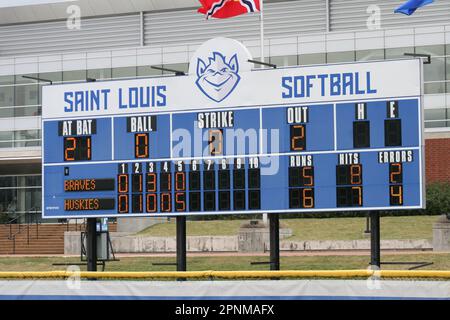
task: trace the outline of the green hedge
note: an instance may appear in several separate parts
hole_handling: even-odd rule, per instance
[[[450,183],[432,183],[427,186],[426,191],[426,209],[422,210],[401,210],[383,211],[381,216],[399,216],[422,215],[435,215],[448,214],[450,217]],[[325,218],[348,217],[363,217],[367,215],[367,212],[361,211],[351,211],[347,212],[332,212],[310,213],[304,213],[282,214],[280,218]],[[224,215],[220,216],[216,215],[210,215],[208,216],[195,216],[187,218],[190,220],[220,220],[243,219],[247,220],[252,219],[261,219],[261,215]]]

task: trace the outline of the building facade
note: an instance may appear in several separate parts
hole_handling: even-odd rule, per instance
[[[187,72],[189,59],[201,43],[213,37],[224,36],[242,41],[249,49],[255,59],[260,59],[260,23],[258,13],[224,20],[206,20],[195,11],[199,4],[197,0],[110,0],[100,1],[88,0],[70,1],[34,0],[20,6],[21,1],[12,1],[12,6],[0,5],[0,222],[32,212],[41,213],[41,87],[51,81],[55,83],[85,81],[89,78],[98,80],[160,76],[165,74],[150,67],[158,66]],[[450,181],[450,0],[440,0],[419,10],[411,17],[393,14],[393,10],[404,1],[372,0],[309,0],[273,1],[265,0],[264,10],[265,38],[265,61],[281,66],[304,65],[402,58],[406,52],[431,55],[431,64],[424,65],[426,161],[427,182]]]

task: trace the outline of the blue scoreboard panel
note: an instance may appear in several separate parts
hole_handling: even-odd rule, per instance
[[[365,99],[350,97],[348,101],[239,105],[178,110],[153,109],[147,110],[124,108],[121,114],[91,115],[75,114],[43,120],[43,135],[44,217],[114,217],[213,214],[370,210],[423,208],[423,173],[421,96],[417,96]],[[70,96],[77,97],[80,108],[99,99],[102,90],[89,88],[90,84],[76,84],[88,90],[71,89],[70,85],[60,86],[65,93],[65,106],[70,105]],[[97,88],[113,85],[123,88],[120,82],[96,82]],[[168,79],[176,81],[190,77],[177,77]],[[159,87],[140,86],[136,92],[143,89]],[[170,97],[167,91],[163,94],[168,102]],[[151,79],[157,84],[160,79]],[[259,71],[259,78],[265,74]]]

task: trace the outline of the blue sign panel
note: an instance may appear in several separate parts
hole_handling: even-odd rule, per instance
[[[44,121],[44,196],[46,217],[69,217],[198,214],[350,210],[422,208],[422,161],[420,127],[420,99],[414,98],[320,104],[240,108],[148,115],[134,115],[103,118]]]

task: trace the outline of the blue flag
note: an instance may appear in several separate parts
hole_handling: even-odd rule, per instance
[[[433,0],[410,0],[405,3],[396,9],[395,8],[394,13],[401,13],[407,15],[411,15],[419,8],[429,4],[433,2]]]

